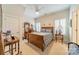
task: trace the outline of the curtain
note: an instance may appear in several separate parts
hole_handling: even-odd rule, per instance
[[[33,25],[33,29],[38,32],[42,31],[41,30],[41,27],[39,22],[34,24]]]
[[[57,34],[58,33],[60,29],[61,31],[61,33],[64,34],[66,33],[66,19],[65,18],[63,19],[59,19],[55,20],[55,34],[57,30]]]

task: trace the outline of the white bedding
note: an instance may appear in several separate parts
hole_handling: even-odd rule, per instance
[[[47,47],[47,46],[51,41],[53,37],[52,33],[40,32],[32,32],[32,34],[40,35],[43,36],[44,44],[45,42],[45,47]]]
[[[45,47],[49,46],[47,45],[52,41],[52,37],[53,38],[51,33],[50,33],[46,35],[44,35],[43,39],[44,37],[43,41],[44,39]]]

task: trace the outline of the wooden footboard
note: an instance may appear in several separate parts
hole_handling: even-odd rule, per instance
[[[44,45],[43,36],[34,34],[29,34],[29,43],[33,44],[39,48],[43,51],[44,51],[44,47],[46,47]]]

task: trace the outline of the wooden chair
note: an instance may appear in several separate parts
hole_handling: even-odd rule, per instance
[[[0,34],[0,55],[4,55],[3,43],[2,43],[1,32]]]

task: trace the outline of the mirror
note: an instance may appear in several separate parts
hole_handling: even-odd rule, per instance
[[[30,24],[26,22],[24,24],[24,39],[28,39],[28,35],[27,34],[29,30]]]

